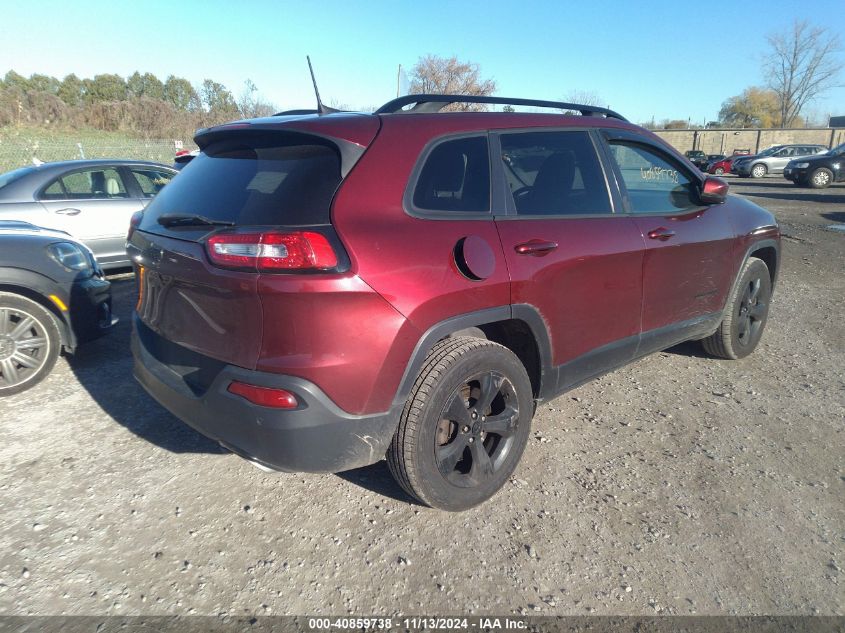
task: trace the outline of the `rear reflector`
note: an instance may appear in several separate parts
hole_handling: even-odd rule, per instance
[[[265,407],[285,409],[293,409],[297,407],[298,403],[296,397],[291,393],[285,390],[261,387],[235,381],[228,386],[229,392],[242,397],[255,404]]]
[[[207,251],[210,259],[215,265],[230,268],[247,268],[259,271],[269,271],[314,269],[327,270],[337,267],[337,255],[326,237],[320,233],[304,231],[302,232],[224,233],[215,234],[207,240]]]

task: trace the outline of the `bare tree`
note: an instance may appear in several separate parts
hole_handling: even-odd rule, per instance
[[[563,101],[570,103],[591,106],[605,107],[606,103],[604,99],[597,93],[592,91],[570,90],[567,94]]]
[[[779,107],[777,126],[782,128],[792,126],[807,104],[825,91],[838,85],[839,74],[844,65],[837,54],[841,49],[841,42],[838,36],[827,29],[812,26],[805,21],[795,20],[790,31],[770,35],[767,39],[771,47],[768,59],[764,64],[764,71],[768,77],[768,85],[777,95]]]
[[[569,91],[563,101],[567,103],[590,106],[605,107],[605,102],[598,93],[591,91],[573,90]],[[563,113],[573,115],[580,114],[580,112],[571,110],[562,110]]]
[[[461,62],[456,57],[444,58],[432,55],[421,57],[410,73],[410,93],[441,94],[456,94],[482,96],[490,96],[496,91],[496,82],[491,79],[481,79],[480,74],[480,65],[470,62]],[[455,111],[483,111],[488,109],[488,105],[482,104],[451,104],[447,109]]]
[[[237,103],[241,115],[245,118],[253,118],[270,116],[277,110],[271,103],[264,101],[258,92],[258,88],[251,79],[247,78],[244,83],[244,89]]]

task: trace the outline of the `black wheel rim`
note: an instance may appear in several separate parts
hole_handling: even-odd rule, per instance
[[[514,442],[519,419],[519,408],[514,386],[508,378],[495,371],[488,371],[471,376],[453,392],[442,409],[435,434],[435,458],[437,467],[444,479],[459,487],[480,487],[495,477],[505,464]]]
[[[766,312],[766,297],[764,296],[762,280],[758,277],[749,281],[745,286],[738,314],[737,327],[738,341],[743,346],[751,344],[759,334]]]

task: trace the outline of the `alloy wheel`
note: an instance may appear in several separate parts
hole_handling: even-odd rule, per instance
[[[482,485],[491,479],[504,464],[512,445],[520,414],[514,386],[509,379],[495,371],[488,371],[469,378],[450,396],[442,410],[435,435],[435,460],[439,471],[446,480],[459,487],[472,487]]]
[[[760,294],[762,283],[759,278],[754,278],[746,285],[740,305],[737,324],[737,332],[740,345],[747,345],[754,340],[758,330],[762,327],[766,309],[765,297]]]
[[[3,306],[0,310],[0,387],[14,387],[27,381],[42,368],[49,358],[50,342],[44,326],[37,318],[23,310]]]

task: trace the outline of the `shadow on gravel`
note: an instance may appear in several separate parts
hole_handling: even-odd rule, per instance
[[[712,359],[713,357],[707,354],[699,341],[688,341],[664,350],[664,353],[672,354],[682,356],[706,359]]]
[[[780,199],[792,201],[799,201],[826,204],[845,204],[845,195],[827,195],[819,193],[767,193],[743,192],[743,196],[773,199]]]
[[[136,435],[166,450],[177,453],[187,452],[225,454],[226,450],[178,420],[149,397],[132,376],[132,358],[129,341],[131,329],[130,320],[132,302],[134,298],[134,279],[112,280],[113,312],[121,320],[111,331],[101,338],[81,345],[73,356],[67,356],[68,363],[79,383],[107,415]]]
[[[845,223],[845,212],[830,212],[826,213],[822,213],[820,217],[826,218],[825,219],[840,223]]]
[[[402,502],[414,505],[420,505],[417,501],[408,495],[393,478],[389,471],[386,461],[383,460],[372,465],[335,474],[340,478],[380,495]]]

